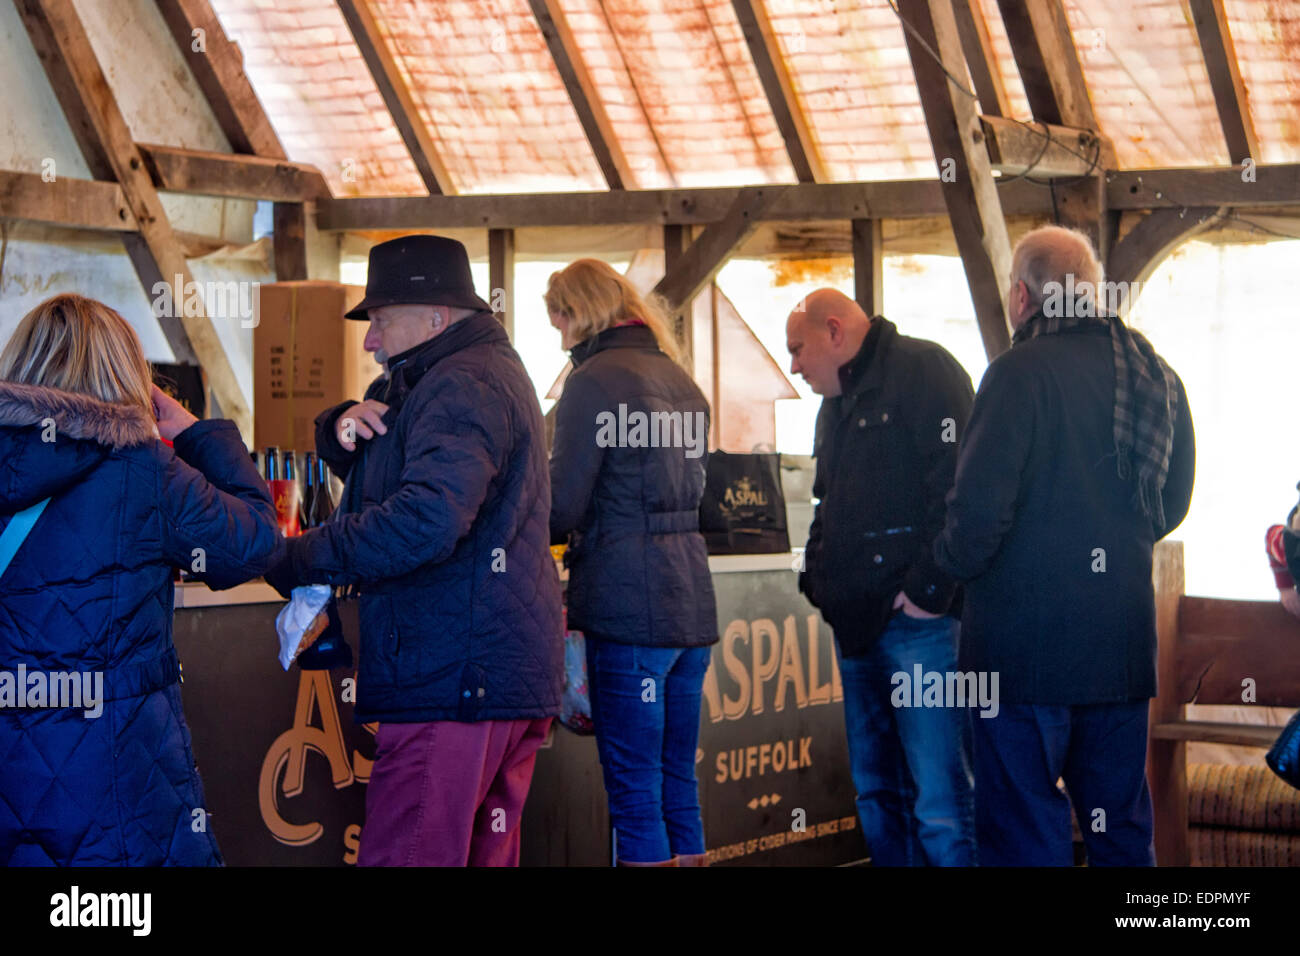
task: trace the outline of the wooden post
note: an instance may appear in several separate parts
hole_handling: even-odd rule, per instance
[[[1155,546],[1153,558],[1153,581],[1155,589],[1157,628],[1157,681],[1159,694],[1150,704],[1147,773],[1152,800],[1155,829],[1156,858],[1159,865],[1189,866],[1188,828],[1189,824],[1186,755],[1186,740],[1158,739],[1151,734],[1150,728],[1182,719],[1184,707],[1179,694],[1177,664],[1179,627],[1179,608],[1185,586],[1182,542],[1162,541]]]
[[[668,223],[662,227],[665,267],[665,278],[676,270],[680,261],[693,241],[693,230],[691,226],[682,224]],[[669,317],[683,355],[686,367],[694,373],[694,339],[693,310],[689,305],[684,308],[679,308],[672,311]]]
[[[489,301],[497,318],[501,322],[510,338],[514,340],[514,299],[515,235],[512,229],[490,229],[488,238],[490,290]]]
[[[987,356],[991,360],[1011,346],[1006,311],[1011,255],[1008,233],[974,101],[949,78],[948,71],[956,75],[963,61],[959,35],[950,0],[902,0],[898,7],[912,29],[904,32],[936,160],[939,164],[941,188],[963,264]],[[932,50],[943,61],[936,63]]]
[[[855,219],[851,221],[855,290],[855,299],[868,316],[875,316],[884,314],[883,293],[883,267],[882,254],[883,250],[882,223],[881,219]]]

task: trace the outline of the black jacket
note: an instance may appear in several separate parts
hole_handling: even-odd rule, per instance
[[[955,596],[955,583],[934,565],[931,545],[944,523],[944,497],[951,486],[959,443],[970,413],[973,394],[969,376],[951,354],[933,342],[900,335],[892,322],[877,316],[858,355],[840,370],[843,394],[823,401],[816,424],[814,496],[819,499],[810,531],[799,587],[831,626],[844,657],[865,654],[889,623],[896,594],[902,589],[917,606],[933,613],[948,612]]]
[[[698,511],[704,487],[709,427],[709,404],[688,374],[659,350],[649,327],[635,325],[607,329],[571,350],[574,366],[555,409],[555,432],[551,463],[552,506],[550,524],[555,540],[573,534],[565,562],[570,572],[567,597],[568,625],[594,637],[630,644],[675,647],[705,646],[718,640],[715,600],[705,543],[699,531]],[[630,447],[640,441],[634,431],[637,414],[681,414],[682,430],[669,429],[668,447]],[[610,446],[599,429],[611,419],[628,422],[626,444]]]
[[[351,455],[335,440],[334,425],[352,402],[334,407],[317,418],[316,449],[335,473],[346,479],[343,505],[328,524],[287,542],[293,577],[300,582],[361,585],[361,644],[356,719],[400,722],[506,720],[558,714],[563,650],[559,583],[549,545],[549,482],[541,412],[533,387],[505,332],[489,311],[459,320],[441,335],[389,360],[390,379],[376,381],[366,394],[389,405],[386,434],[361,442]]]
[[[1112,429],[1115,379],[1111,340],[1105,324],[1098,322],[1027,340],[995,359],[981,382],[950,497],[947,523],[934,551],[939,565],[967,583],[962,635],[961,668],[1000,673],[1000,699],[1009,703],[1068,705],[1138,700],[1156,695],[1156,636],[1152,568],[1152,545],[1180,524],[1189,507],[1196,455],[1192,422],[1181,380],[1171,460],[1163,497],[1166,525],[1155,528],[1133,503],[1134,484],[1118,478]]]

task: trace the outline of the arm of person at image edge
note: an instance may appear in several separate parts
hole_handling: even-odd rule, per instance
[[[555,408],[555,426],[550,463],[552,498],[550,528],[552,544],[565,543],[589,510],[605,450],[596,444],[596,415],[602,410],[609,409],[612,405],[595,379],[576,369],[568,378]]]
[[[951,354],[933,347],[917,357],[916,367],[904,380],[917,383],[913,395],[906,396],[901,409],[916,449],[924,498],[924,515],[920,528],[918,553],[908,569],[893,606],[911,617],[936,618],[948,613],[956,592],[957,582],[936,564],[932,546],[943,528],[946,515],[946,496],[953,485],[959,446],[970,419],[974,395],[969,376]]]
[[[933,549],[937,565],[959,581],[968,581],[984,573],[991,565],[1015,517],[1015,507],[1022,490],[1024,475],[1037,430],[1055,427],[1052,423],[1042,421],[1030,365],[1007,352],[988,367],[976,397],[969,425],[959,453],[954,487],[948,495],[946,524]],[[1165,526],[1153,528],[1153,540],[1160,540],[1180,524],[1188,512],[1194,479],[1195,463],[1194,428],[1182,380],[1175,376],[1178,392],[1178,408],[1167,478],[1162,494]]]
[[[501,436],[508,434],[509,424],[499,398],[485,384],[465,374],[426,375],[409,396],[404,410],[409,423],[402,450],[403,461],[398,490],[381,503],[333,519],[327,524],[286,541],[285,559],[265,577],[286,598],[294,586],[309,584],[343,585],[357,582],[393,579],[423,566],[444,561],[470,529],[502,464]],[[358,424],[358,439],[364,434]]]
[[[199,421],[177,402],[154,387],[153,399],[160,437],[171,445],[175,455],[166,456],[157,496],[162,517],[164,556],[177,567],[193,569],[197,560],[196,549],[201,549],[203,570],[195,575],[213,589],[229,588],[262,574],[282,555],[283,540],[278,529],[273,501],[233,422],[221,419]]]
[[[1266,547],[1281,602],[1285,609],[1294,616],[1300,617],[1300,595],[1296,588],[1295,576],[1300,567],[1300,504],[1290,514],[1286,525],[1275,525],[1269,528],[1266,537]]]

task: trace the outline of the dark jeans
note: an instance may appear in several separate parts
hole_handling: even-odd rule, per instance
[[[918,662],[924,671],[946,673],[955,669],[959,624],[953,618],[915,619],[898,612],[868,654],[840,660],[847,736],[858,811],[874,866],[973,865],[975,855],[973,789],[968,756],[968,709],[949,707],[895,707],[891,701],[894,675],[902,671],[911,677]]]
[[[631,863],[662,862],[676,855],[704,854],[705,848],[695,769],[699,732],[702,683],[711,657],[711,648],[660,648],[623,644],[587,636],[586,645],[589,690],[598,749],[615,837],[617,858]]]
[[[1091,865],[1154,866],[1152,807],[1145,774],[1148,704],[1146,699],[1126,703],[1066,706],[1003,704],[996,718],[974,719],[973,748],[977,784],[976,815],[980,864],[997,866],[1071,866],[1073,859],[1070,807],[1072,802]],[[1056,786],[1063,777],[1069,797]]]

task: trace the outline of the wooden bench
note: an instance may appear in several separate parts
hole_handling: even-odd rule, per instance
[[[1153,572],[1156,595],[1158,639],[1158,696],[1151,702],[1147,771],[1153,800],[1157,862],[1161,865],[1190,865],[1187,745],[1189,740],[1267,748],[1277,739],[1279,727],[1186,720],[1186,704],[1300,707],[1300,621],[1288,614],[1277,601],[1224,600],[1185,596],[1182,542],[1161,542],[1156,546]],[[1243,699],[1248,680],[1253,681],[1254,700]]]

